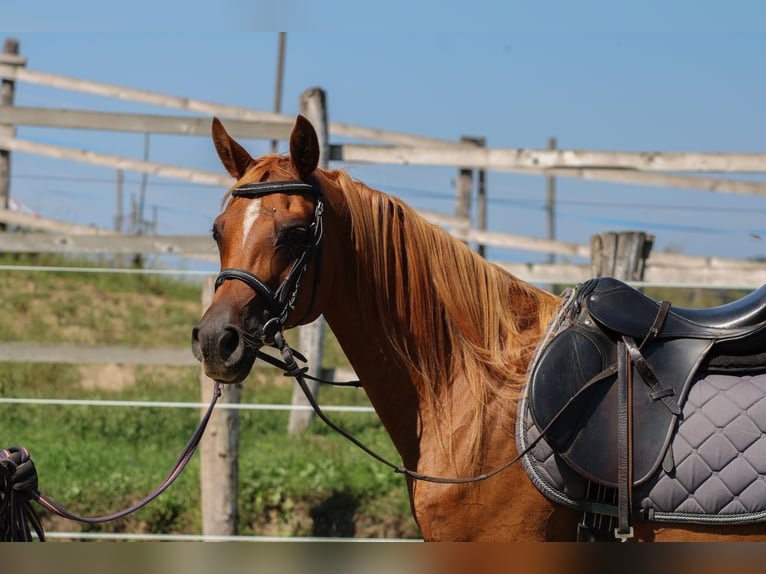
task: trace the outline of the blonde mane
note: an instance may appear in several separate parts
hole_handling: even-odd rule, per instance
[[[339,170],[319,172],[323,187],[331,185],[343,191],[350,215],[360,283],[370,295],[362,315],[376,313],[390,346],[407,367],[419,390],[425,409],[438,420],[445,420],[445,414],[438,411],[441,394],[450,391],[452,380],[463,377],[476,403],[470,446],[474,461],[481,457],[480,448],[489,403],[495,399],[502,401],[510,418],[526,374],[526,369],[543,329],[555,311],[559,301],[557,297],[524,283],[486,260],[438,226],[431,224],[400,200],[370,188]]]
[[[370,296],[361,298],[361,317],[375,317],[394,354],[405,366],[418,389],[424,412],[442,424],[451,424],[448,413],[440,412],[455,379],[462,378],[475,400],[469,444],[462,443],[459,449],[472,453],[471,460],[478,463],[482,458],[481,446],[490,402],[500,400],[511,420],[532,354],[545,326],[558,305],[559,298],[519,280],[486,260],[442,229],[428,222],[402,201],[354,180],[343,170],[318,170],[316,174],[325,192],[331,187],[343,194],[350,217],[360,287]],[[269,155],[259,159],[239,184],[252,181],[296,179],[297,175],[289,160],[283,156]],[[449,454],[453,454],[453,445],[444,445]]]

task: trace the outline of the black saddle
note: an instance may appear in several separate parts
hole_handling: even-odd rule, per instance
[[[529,375],[528,394],[530,413],[550,446],[577,472],[597,484],[618,489],[625,500],[619,504],[627,516],[632,487],[648,480],[661,465],[668,472],[672,472],[673,462],[668,448],[683,402],[696,375],[700,369],[749,369],[766,363],[766,286],[733,303],[713,308],[696,310],[674,307],[667,301],[656,301],[615,278],[602,277],[587,281],[570,293],[536,353]],[[621,529],[627,525],[621,519]]]

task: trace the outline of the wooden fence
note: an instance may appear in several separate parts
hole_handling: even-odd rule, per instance
[[[286,140],[295,118],[285,115],[101,83],[26,69],[25,59],[7,48],[6,52],[0,55],[0,77],[3,83],[3,96],[0,100],[0,152],[6,155],[18,151],[227,188],[232,181],[224,172],[216,173],[16,138],[15,126],[41,126],[76,129],[208,136],[210,115],[225,116],[228,130],[237,137]],[[459,174],[468,172],[470,187],[472,171],[486,170],[610,181],[620,183],[668,186],[738,194],[766,195],[766,182],[695,175],[691,173],[766,173],[766,154],[615,152],[551,149],[495,149],[477,146],[476,142],[443,140],[329,121],[329,162],[454,166]],[[215,247],[207,237],[179,236],[156,238],[121,236],[107,248],[106,239],[89,241],[80,236],[111,234],[102,230],[31,217],[2,208],[7,204],[9,173],[0,154],[0,222],[47,233],[0,234],[0,251],[41,251],[99,253],[115,248],[124,253],[172,254],[198,258],[215,258]],[[725,259],[654,253],[647,263],[647,282],[718,286],[730,284],[734,276],[738,286],[757,286],[766,282],[765,265]],[[589,245],[516,235],[483,229],[473,224],[470,216],[471,188],[457,197],[454,214],[422,212],[427,219],[449,229],[457,238],[479,245],[588,258]],[[13,106],[13,87],[16,82],[26,82],[197,113],[201,116],[115,113]],[[589,275],[588,265],[501,264],[528,282],[545,283],[566,278],[576,282]],[[332,143],[337,137],[371,140],[372,144]]]
[[[229,175],[20,139],[16,134],[16,126],[41,126],[82,130],[101,130],[209,137],[210,115],[222,116],[233,136],[271,140],[287,140],[295,118],[290,116],[105,84],[26,69],[25,61],[8,41],[0,58],[0,224],[14,225],[27,231],[0,231],[0,252],[111,253],[171,254],[203,259],[216,259],[216,248],[209,236],[131,236],[111,231],[26,215],[7,209],[10,183],[9,159],[12,152],[22,152],[227,188],[231,182]],[[591,245],[509,234],[484,229],[487,191],[480,174],[484,170],[588,179],[624,183],[677,187],[736,194],[766,195],[766,183],[698,174],[766,173],[766,154],[600,152],[552,149],[495,149],[483,147],[476,141],[449,141],[327,121],[326,161],[330,162],[454,166],[459,180],[454,214],[420,211],[427,219],[448,229],[458,239],[474,244],[590,259]],[[642,267],[644,281],[658,284],[754,287],[766,283],[766,263],[662,253],[653,253]],[[177,109],[198,116],[120,113],[21,107],[13,104],[15,82],[26,82]],[[499,265],[528,282],[545,284],[582,281],[593,275],[590,264],[538,263],[513,263],[498,261]],[[169,364],[194,364],[189,352],[170,349],[133,350],[98,347],[88,349],[83,362],[116,361],[165,362]],[[202,502],[226,533],[233,523],[231,489],[214,483],[212,475],[204,481],[212,486]],[[49,345],[46,349],[0,344],[0,361],[36,356],[71,361],[81,358],[75,350]],[[235,474],[236,438],[222,434],[206,448],[216,459],[216,481],[222,476],[221,463],[222,456]],[[479,176],[477,226],[470,217],[476,172]],[[375,141],[371,144],[332,143],[337,137]],[[308,112],[316,124],[327,110]],[[210,383],[202,378],[203,400],[207,400]],[[225,400],[238,401],[236,387]],[[222,426],[236,426],[229,417]],[[234,473],[223,480],[237,482]]]

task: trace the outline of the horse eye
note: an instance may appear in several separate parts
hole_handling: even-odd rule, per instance
[[[220,238],[221,240],[220,233],[218,227],[214,225],[211,231],[214,241],[218,244],[220,244]]]
[[[295,226],[291,227],[287,227],[281,231],[277,244],[277,248],[287,248],[293,257],[298,257],[306,245],[307,237],[307,229],[302,226]]]
[[[288,227],[281,233],[280,244],[292,247],[297,246],[299,247],[305,245],[307,231],[305,227],[301,226]]]

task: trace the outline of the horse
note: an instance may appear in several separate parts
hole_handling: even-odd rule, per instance
[[[208,377],[222,383],[240,383],[249,373],[261,347],[286,330],[323,316],[344,351],[409,474],[404,475],[413,515],[425,541],[573,541],[580,512],[543,497],[519,464],[505,464],[519,454],[515,439],[517,415],[528,367],[546,328],[560,306],[561,297],[526,283],[489,262],[440,227],[432,225],[401,200],[355,180],[343,170],[318,168],[320,150],[315,130],[307,119],[298,115],[289,140],[289,155],[269,154],[256,159],[229,135],[218,118],[212,120],[212,139],[221,162],[236,182],[225,196],[211,232],[220,252],[221,269],[212,303],[192,331],[192,349]],[[759,524],[726,526],[657,523],[636,519],[634,541],[766,540],[766,528]],[[476,477],[504,465],[503,470],[474,481],[443,483],[421,480],[419,476]]]

